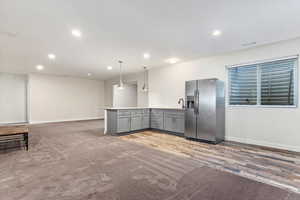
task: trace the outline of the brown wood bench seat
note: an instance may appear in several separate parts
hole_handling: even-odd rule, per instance
[[[9,136],[19,136],[17,135],[23,136],[22,138],[25,143],[26,149],[27,151],[28,149],[28,136],[29,130],[27,126],[25,125],[15,125],[11,126],[0,126],[0,140],[3,141],[9,141],[18,140],[18,138],[12,137]]]

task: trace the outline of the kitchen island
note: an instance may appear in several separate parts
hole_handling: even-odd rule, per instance
[[[142,130],[151,129],[157,130],[164,131],[177,135],[184,136],[184,109],[180,108],[159,108],[151,107],[153,108],[145,107],[130,107],[128,108],[105,108],[105,134],[118,134],[134,132]]]

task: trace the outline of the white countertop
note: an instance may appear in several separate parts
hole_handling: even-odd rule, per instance
[[[172,110],[177,110],[182,111],[180,110],[184,111],[186,109],[171,107],[107,107],[109,108],[105,108],[105,110],[126,110],[141,109],[157,109]]]

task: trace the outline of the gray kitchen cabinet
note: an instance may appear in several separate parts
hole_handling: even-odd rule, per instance
[[[184,117],[182,118],[178,118],[176,124],[177,124],[176,129],[177,131],[176,132],[184,134],[185,125],[185,121]]]
[[[132,129],[130,129],[131,125],[131,114],[130,110],[118,110],[117,115],[118,120],[117,121],[117,132],[119,133],[128,132]]]
[[[107,110],[106,113],[106,133],[111,134],[113,134],[117,132],[117,122],[118,124],[117,111],[115,110]]]
[[[148,116],[143,116],[142,119],[142,129],[146,129],[150,128],[150,117]]]
[[[142,109],[138,109],[136,110],[132,110],[131,113],[131,131],[141,130],[142,128],[142,119],[143,111]]]
[[[146,129],[150,128],[150,109],[144,109],[142,115],[142,129]]]
[[[179,111],[178,112],[172,111],[165,111],[164,116],[164,130],[177,133],[184,133],[184,113]]]
[[[151,128],[156,129],[163,130],[163,117],[157,118],[152,118],[151,116],[151,123],[150,121]]]
[[[164,124],[163,120],[164,122],[163,115],[163,110],[156,109],[152,109],[150,113],[150,127],[154,129],[158,129],[163,130],[164,127],[163,122]]]
[[[174,127],[173,132],[180,133],[184,134],[182,133],[184,133],[184,128],[185,124],[183,123],[185,123],[184,118],[173,118],[173,123]]]
[[[120,133],[125,132],[129,132],[130,130],[130,124],[131,126],[130,121],[131,121],[130,117],[120,117],[122,118],[118,118],[117,123],[118,129],[117,127],[117,132]]]
[[[173,118],[171,117],[165,116],[164,119],[164,130],[169,131],[173,131],[173,123],[174,125]]]
[[[130,130],[133,131],[139,130],[142,129],[142,117],[140,116],[136,116],[138,117],[131,117],[131,125]]]
[[[149,109],[147,108],[142,108],[140,109],[108,109],[106,118],[107,122],[106,127],[107,133],[121,133],[146,129],[152,128],[153,129],[163,130],[175,133],[184,134],[184,110],[177,110],[154,108]]]

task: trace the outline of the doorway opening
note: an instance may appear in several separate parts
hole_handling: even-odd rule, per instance
[[[0,73],[0,124],[9,124],[28,123],[28,117],[27,102],[28,94],[27,96],[28,90],[28,79],[27,75],[20,74]]]
[[[137,107],[137,83],[135,82],[131,82],[133,83],[126,83],[122,89],[118,88],[118,84],[113,85],[113,107]]]

